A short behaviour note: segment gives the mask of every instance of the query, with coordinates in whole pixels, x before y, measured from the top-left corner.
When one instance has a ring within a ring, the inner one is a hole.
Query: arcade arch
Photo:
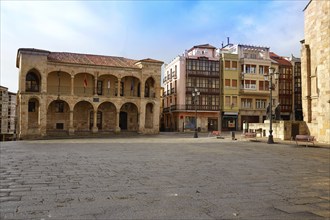
[[[124,131],[138,131],[138,116],[139,118],[138,110],[137,106],[134,103],[128,102],[124,104],[123,104],[120,110],[119,121],[119,127]]]

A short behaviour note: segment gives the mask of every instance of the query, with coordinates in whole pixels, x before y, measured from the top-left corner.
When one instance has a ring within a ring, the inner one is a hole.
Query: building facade
[[[17,54],[17,67],[19,71],[18,109],[18,134],[20,138],[27,138],[51,135],[71,135],[109,133],[127,131],[150,134],[159,132],[160,89],[161,67],[163,62],[151,59],[135,60],[119,57],[59,52],[52,52],[44,50],[21,48]]]
[[[195,129],[196,119],[198,129],[203,132],[218,130],[218,126],[220,105],[220,76],[219,57],[214,46],[207,44],[203,45],[198,45],[193,47],[182,55],[178,56],[173,60],[169,64],[165,65],[165,69],[163,81],[164,87],[164,122],[165,130],[170,131],[192,131]],[[200,93],[197,97],[193,96],[195,89]]]
[[[330,79],[330,21],[329,17],[330,11],[330,1],[319,1],[311,0],[304,10],[304,40],[301,41],[301,61],[302,93],[303,119],[307,124],[310,134],[316,137],[319,142],[330,143]]]
[[[269,68],[274,67],[276,72],[278,69],[278,64],[270,59],[269,48],[265,47],[247,45],[237,44],[229,44],[221,49],[221,54],[231,54],[237,56],[238,66],[238,74],[235,69],[235,62],[229,67],[229,62],[223,64],[224,68],[224,94],[226,97],[226,89],[230,86],[233,90],[233,80],[237,75],[237,81],[239,85],[238,100],[238,114],[237,121],[239,130],[243,129],[244,123],[263,123],[267,117],[267,113],[266,111],[270,101],[270,85],[269,78],[265,78],[265,75],[269,74]],[[273,112],[278,102],[278,81],[273,80],[272,102]],[[227,74],[231,74],[232,79],[226,81]],[[234,107],[235,105],[232,99],[228,104]],[[226,73],[226,69],[231,68],[232,73]],[[230,80],[231,84],[228,84]]]
[[[14,135],[16,132],[16,93],[13,93],[7,90],[9,89],[0,85],[0,125],[1,131],[0,129],[1,136],[1,140],[3,140],[8,136]]]
[[[301,62],[300,58],[295,57],[292,55],[290,56],[288,60],[291,62],[293,69],[293,96],[294,94],[293,103],[293,116],[294,116],[293,120],[299,121],[303,121],[302,99],[302,94],[301,71]]]
[[[220,63],[221,75],[220,73],[221,81],[221,85],[220,89],[221,93],[220,105],[221,113],[221,131],[233,131],[240,130],[239,119],[239,112],[240,106],[239,108],[240,77],[241,76],[240,71],[239,63],[238,54],[233,53],[223,48],[220,53]]]
[[[292,120],[294,119],[293,108],[294,97],[293,82],[293,77],[292,66],[291,62],[284,58],[272,52],[270,52],[270,58],[277,63],[279,76],[278,79],[278,101],[277,105],[279,105],[280,111],[280,119],[283,120]]]

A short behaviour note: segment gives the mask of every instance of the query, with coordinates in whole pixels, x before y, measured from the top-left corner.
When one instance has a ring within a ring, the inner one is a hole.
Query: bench
[[[255,138],[256,140],[256,133],[254,132],[247,132],[241,135],[245,138]]]
[[[218,131],[213,131],[211,132],[210,132],[208,136],[210,137],[211,136],[220,136],[220,133],[222,132]]]
[[[255,138],[256,137],[256,133],[252,132],[248,132],[243,135],[247,138]]]
[[[295,140],[297,145],[298,145],[298,141],[301,142],[306,142],[306,147],[308,146],[307,143],[309,142],[313,143],[314,146],[314,136],[306,135],[296,135]]]

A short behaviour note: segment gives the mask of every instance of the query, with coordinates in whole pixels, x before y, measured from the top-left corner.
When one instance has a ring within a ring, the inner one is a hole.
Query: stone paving
[[[184,135],[172,133],[153,136],[139,136],[73,139],[1,142],[0,197],[0,219],[179,219],[330,219],[330,148],[314,148],[281,143],[270,145],[264,143],[241,140],[234,141],[227,137],[223,139],[201,136],[197,139]]]

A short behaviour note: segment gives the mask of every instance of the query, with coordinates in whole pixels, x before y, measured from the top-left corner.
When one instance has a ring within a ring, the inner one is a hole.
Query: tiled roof
[[[269,53],[271,59],[277,62],[278,62],[279,65],[288,66],[292,66],[292,65],[289,61],[282,57],[272,52]]]
[[[64,63],[80,64],[87,65],[109,66],[118,67],[139,68],[134,64],[138,61],[136,60],[120,57],[108,56],[100,55],[80,54],[76,53],[60,52],[50,52],[50,53],[47,57],[48,61]]]
[[[141,61],[142,62],[146,62],[159,63],[164,63],[161,61],[149,58],[146,59],[140,60],[137,62]]]
[[[215,49],[217,48],[209,44],[200,44],[202,45],[197,45],[192,47],[192,48],[187,51],[189,51],[193,50],[195,48],[206,48],[211,49]]]

